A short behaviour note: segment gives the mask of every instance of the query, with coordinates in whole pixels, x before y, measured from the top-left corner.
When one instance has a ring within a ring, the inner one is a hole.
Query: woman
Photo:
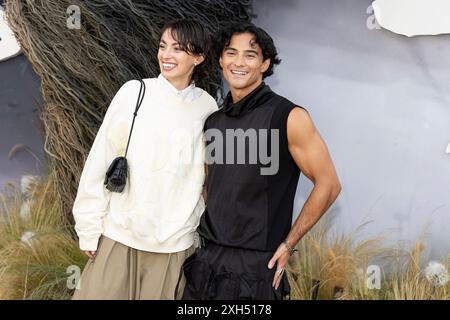
[[[193,251],[193,235],[205,206],[201,193],[205,176],[203,162],[204,149],[202,131],[204,120],[218,108],[215,100],[206,92],[194,85],[211,69],[209,58],[210,38],[200,24],[194,21],[183,19],[165,25],[161,32],[158,58],[161,74],[156,78],[143,79],[146,87],[145,95],[135,120],[127,154],[129,170],[129,179],[122,193],[109,192],[103,185],[106,171],[115,157],[124,155],[140,85],[139,81],[128,81],[120,89],[112,100],[89,154],[80,179],[79,187],[73,210],[80,247],[90,259],[83,272],[73,299],[170,299],[179,298],[184,286],[184,278],[176,289],[182,263]]]

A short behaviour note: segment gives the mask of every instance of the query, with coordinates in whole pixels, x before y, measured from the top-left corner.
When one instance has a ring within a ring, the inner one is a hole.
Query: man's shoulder
[[[297,104],[293,102],[289,99],[273,91],[272,92],[270,96],[267,104],[271,107],[274,108],[274,112],[278,113],[282,112],[288,112],[297,106]]]
[[[299,113],[308,112],[306,108],[296,103],[285,97],[273,92],[271,99],[272,99],[269,104],[273,109],[271,124],[272,128],[284,129],[287,127],[288,119],[292,113]]]
[[[287,98],[286,97],[279,94],[272,90],[268,100],[268,105],[279,111],[286,110],[290,110],[298,105]]]
[[[222,108],[219,108],[219,109],[210,114],[207,118],[204,125],[204,130],[206,130],[214,126],[215,123],[225,116],[224,111],[223,113]]]
[[[296,103],[289,99],[274,92],[273,100],[274,98],[276,102],[274,105],[278,111],[279,112],[285,113],[289,113],[294,110],[297,112],[303,113],[304,112],[309,113],[306,107],[300,104]]]

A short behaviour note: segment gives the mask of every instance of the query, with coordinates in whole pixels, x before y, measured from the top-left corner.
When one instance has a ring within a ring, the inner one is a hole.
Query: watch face
[[[19,45],[12,31],[7,24],[4,13],[3,9],[0,5],[0,62],[6,60],[19,54],[21,50]]]

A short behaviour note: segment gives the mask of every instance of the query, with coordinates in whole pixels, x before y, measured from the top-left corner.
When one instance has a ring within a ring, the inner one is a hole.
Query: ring
[[[277,271],[281,276],[284,272],[284,268],[277,270]]]

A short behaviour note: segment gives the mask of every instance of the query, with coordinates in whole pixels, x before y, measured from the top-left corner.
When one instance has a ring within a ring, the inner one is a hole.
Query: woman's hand
[[[87,256],[91,259],[94,260],[96,256],[96,251],[84,251]]]

